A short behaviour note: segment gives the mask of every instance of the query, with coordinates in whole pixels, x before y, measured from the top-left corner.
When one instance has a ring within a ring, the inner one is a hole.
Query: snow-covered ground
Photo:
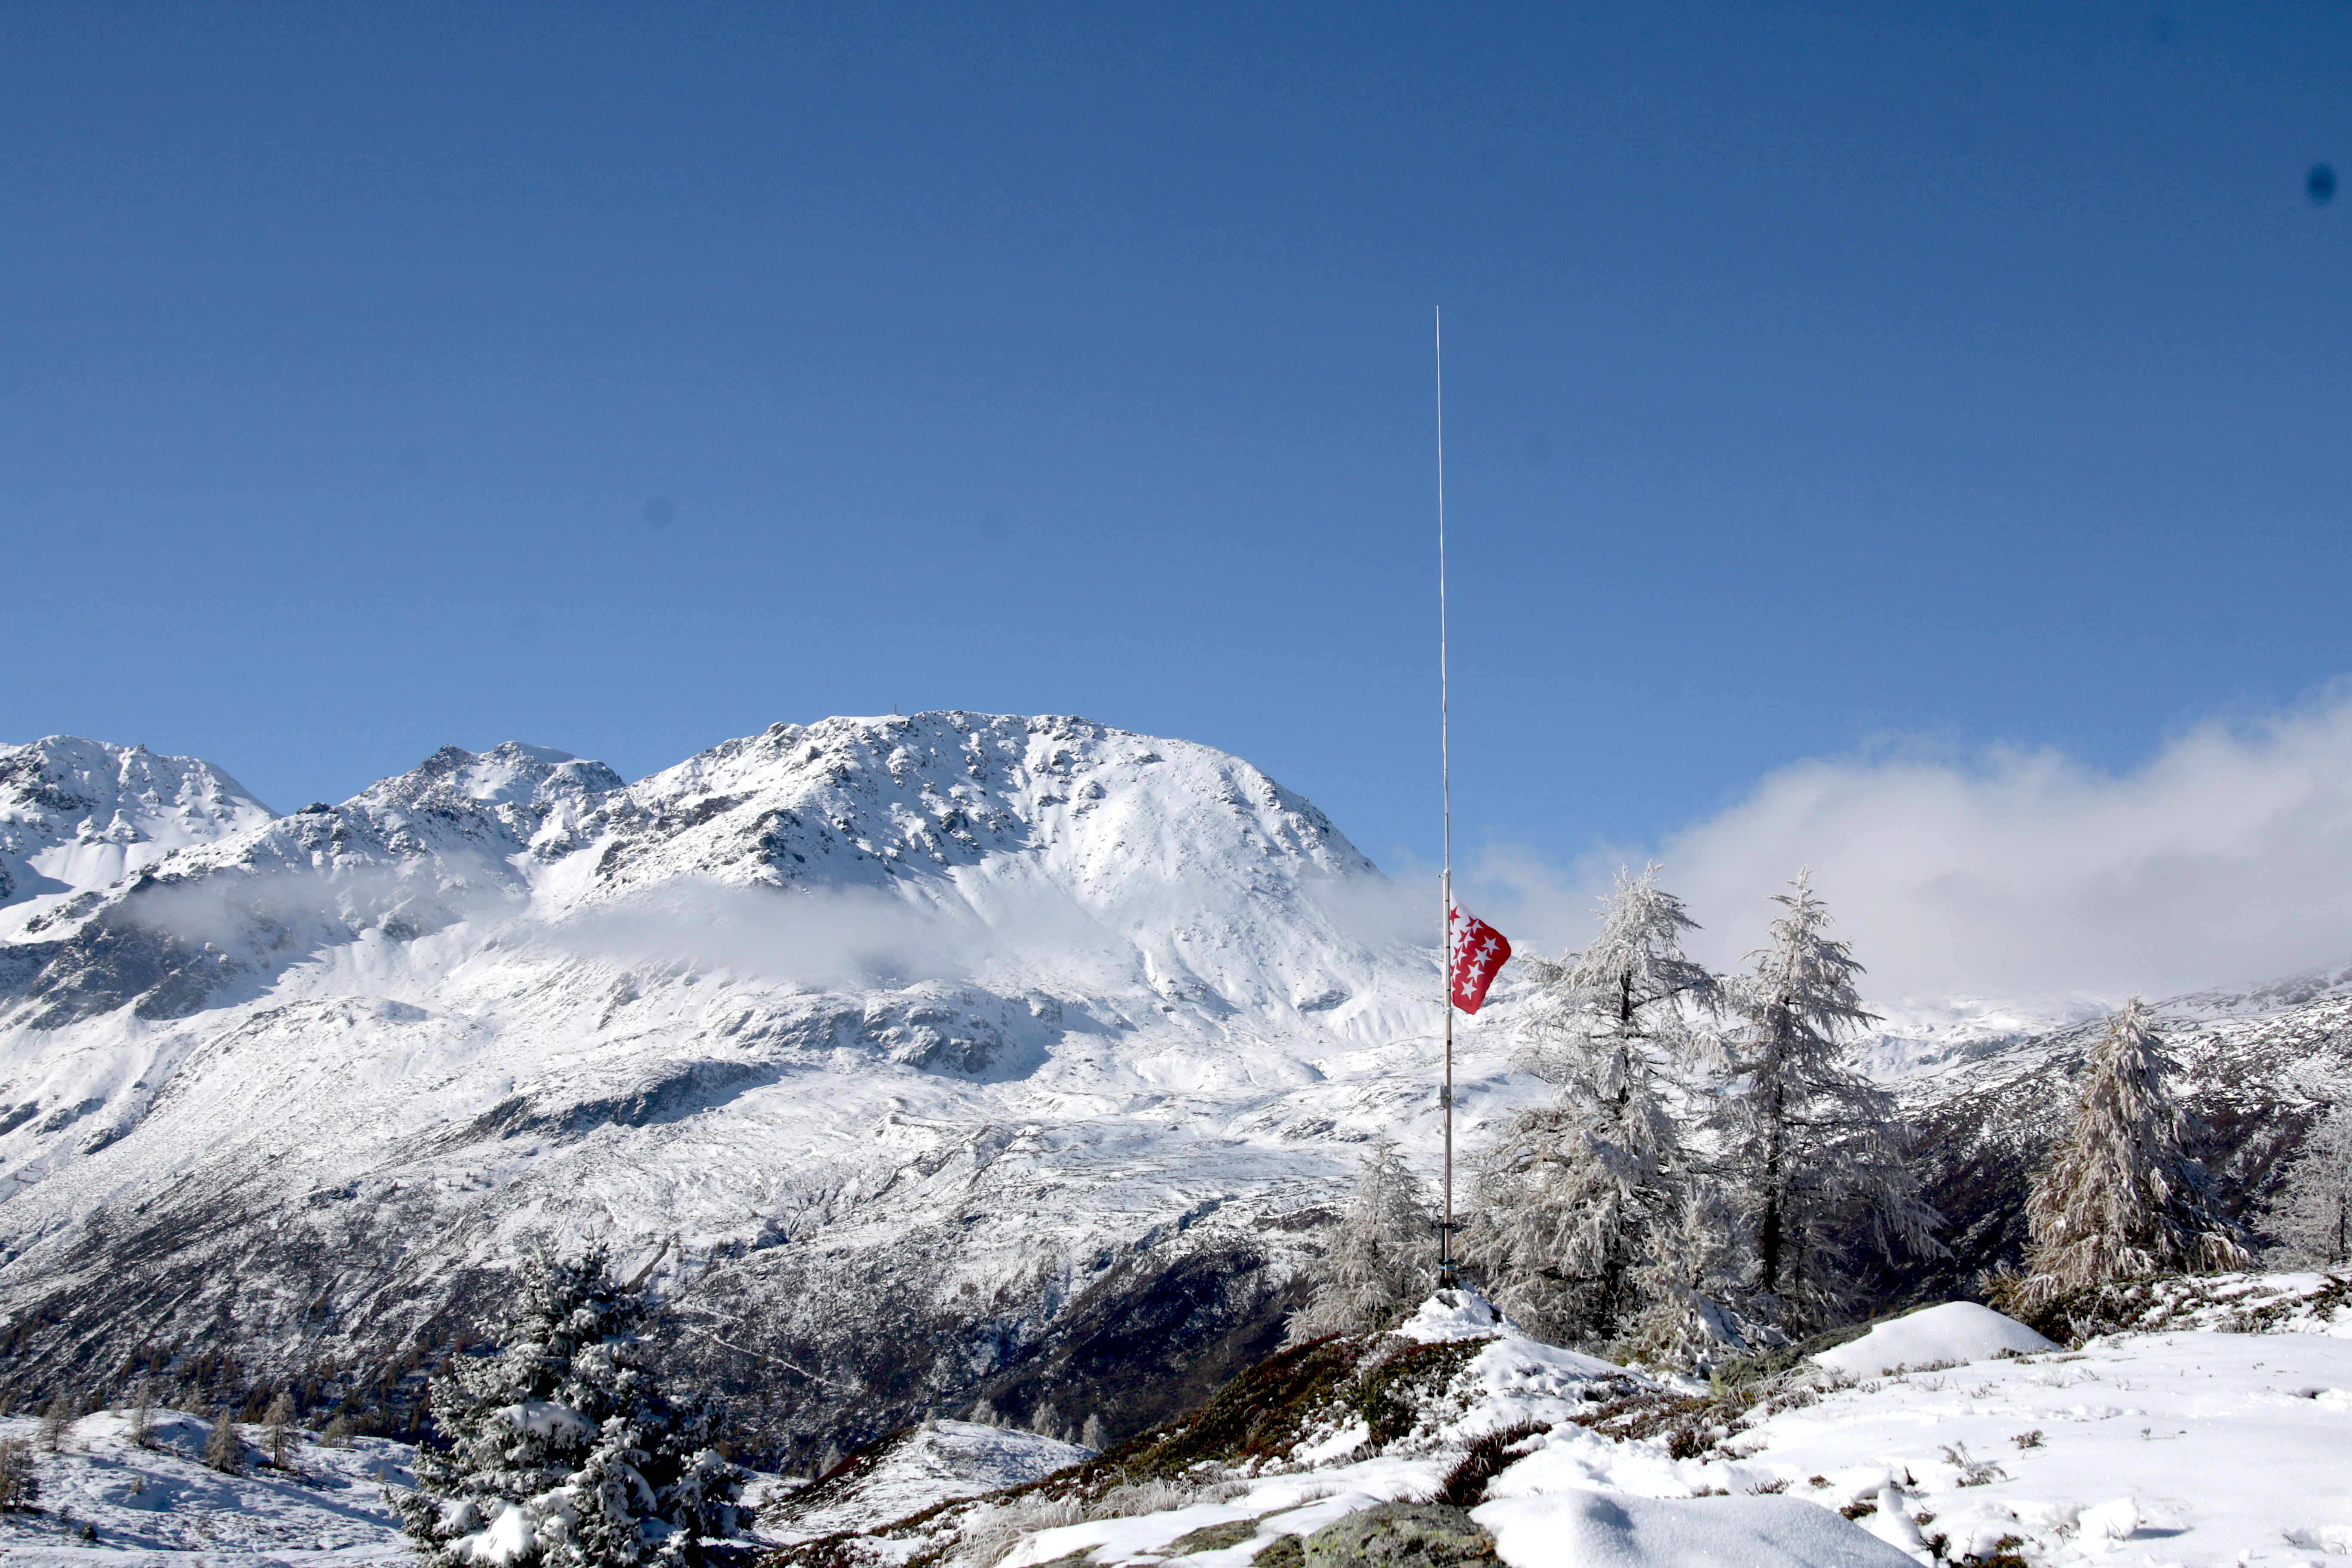
[[[1495,1534],[1498,1556],[1512,1568],[1665,1568],[1671,1564],[1902,1564],[2011,1552],[2038,1568],[2220,1568],[2231,1563],[2326,1568],[2352,1552],[2352,1307],[2294,1310],[2329,1283],[2309,1275],[2242,1277],[2208,1289],[2164,1331],[2113,1335],[2067,1352],[1979,1307],[1941,1306],[1885,1326],[1815,1369],[1777,1381],[1742,1415],[1736,1400],[1698,1406],[1707,1450],[1686,1458],[1693,1436],[1614,1438],[1589,1421],[1597,1384],[1626,1377],[1615,1368],[1426,1307],[1413,1336],[1491,1333],[1416,1441],[1366,1458],[1361,1429],[1335,1430],[1270,1474],[1228,1481],[1218,1494],[1154,1511],[1056,1525],[1029,1533],[1002,1568],[1031,1568],[1077,1553],[1101,1565],[1156,1563],[1185,1537],[1224,1527],[1213,1550],[1183,1552],[1188,1568],[1242,1568],[1285,1535],[1305,1535],[1375,1502],[1432,1497],[1475,1436],[1546,1423],[1551,1429],[1519,1441],[1470,1516]],[[1903,1359],[1861,1376],[1852,1370],[1890,1352]],[[2244,1331],[2265,1307],[2270,1331]]]
[[[2206,1287],[2161,1330],[2106,1336],[2077,1350],[2032,1349],[2031,1332],[1975,1307],[1928,1309],[1824,1355],[1833,1363],[1779,1382],[1703,1454],[1662,1436],[1618,1439],[1576,1419],[1637,1385],[1669,1399],[1674,1388],[1528,1339],[1467,1302],[1431,1303],[1404,1326],[1405,1341],[1477,1347],[1403,1441],[1368,1454],[1366,1430],[1343,1419],[1306,1434],[1286,1462],[1168,1508],[1035,1530],[1015,1543],[1000,1568],[1029,1568],[1079,1553],[1098,1565],[1156,1563],[1188,1536],[1187,1568],[1244,1568],[1264,1549],[1384,1500],[1429,1497],[1478,1436],[1549,1425],[1518,1443],[1471,1517],[1492,1532],[1508,1568],[1891,1568],[2007,1551],[2038,1568],[2330,1568],[2352,1552],[2352,1307],[2296,1305],[2329,1289],[2323,1276],[2245,1276]],[[83,1416],[55,1455],[36,1448],[39,1510],[0,1514],[0,1557],[23,1568],[93,1564],[374,1564],[406,1555],[382,1488],[409,1482],[404,1446],[365,1436],[331,1449],[301,1434],[288,1469],[225,1477],[196,1460],[210,1427],[195,1416],[162,1412],[151,1448],[131,1444],[124,1415]],[[950,1497],[1020,1483],[1086,1458],[1086,1450],[992,1427],[942,1421],[913,1431],[866,1468],[861,1486],[766,1538],[779,1543],[903,1516]],[[37,1420],[0,1418],[0,1437],[37,1438]]]
[[[15,1568],[49,1568],[214,1563],[361,1564],[407,1556],[383,1487],[411,1483],[406,1446],[374,1438],[354,1437],[348,1447],[321,1447],[313,1433],[299,1434],[283,1472],[255,1463],[240,1477],[206,1468],[198,1459],[212,1427],[195,1415],[158,1411],[151,1448],[133,1444],[127,1436],[131,1421],[121,1412],[92,1413],[75,1423],[55,1455],[35,1446],[34,1466],[39,1489],[35,1510],[0,1512],[0,1558]],[[37,1439],[37,1419],[0,1417],[0,1438]],[[247,1427],[247,1439],[258,1442],[262,1428]]]
[[[1762,1470],[1797,1495],[1841,1507],[1875,1501],[1885,1529],[1892,1496],[1925,1536],[1944,1535],[1952,1554],[1986,1553],[2011,1536],[2034,1563],[2300,1564],[2352,1550],[2352,1314],[2328,1333],[2249,1334],[2195,1331],[2112,1336],[2074,1352],[1979,1361],[1863,1380],[1823,1394],[1816,1405],[1774,1415],[1735,1439],[1743,1476]],[[1891,1532],[1908,1544],[1912,1532],[1895,1522]]]

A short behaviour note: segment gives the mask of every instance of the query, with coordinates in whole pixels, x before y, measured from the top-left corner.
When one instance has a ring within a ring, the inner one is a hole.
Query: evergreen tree
[[[1633,1274],[1635,1311],[1610,1348],[1614,1360],[1700,1373],[1709,1371],[1722,1348],[1747,1343],[1742,1325],[1724,1303],[1738,1290],[1745,1256],[1738,1249],[1741,1232],[1724,1190],[1696,1181],[1683,1187],[1676,1210],[1660,1216],[1660,1227]]]
[[[131,1410],[127,1436],[134,1445],[143,1448],[155,1447],[154,1436],[156,1404],[152,1377],[140,1379]]]
[[[2270,1226],[2293,1261],[2329,1270],[2342,1270],[2352,1266],[2352,1106],[2338,1105],[2309,1130],[2282,1188],[2266,1211]]]
[[[264,1418],[270,1463],[275,1468],[287,1468],[289,1463],[297,1414],[290,1394],[280,1390],[268,1406]]]
[[[50,1398],[44,1407],[37,1430],[41,1447],[53,1454],[62,1451],[66,1439],[81,1413],[79,1398],[68,1391],[61,1391]]]
[[[537,1254],[521,1268],[519,1295],[494,1357],[457,1357],[434,1384],[433,1407],[453,1449],[418,1455],[416,1489],[394,1497],[404,1528],[434,1568],[544,1563],[550,1568],[624,1568],[639,1563],[696,1568],[720,1560],[713,1542],[739,1532],[737,1500],[747,1474],[714,1450],[709,1415],[698,1405],[674,1403],[660,1393],[642,1335],[655,1310],[646,1292],[613,1281],[601,1244],[572,1263]]]
[[[1601,909],[1602,930],[1593,944],[1554,963],[1528,964],[1540,989],[1524,1028],[1521,1065],[1558,1087],[1550,1103],[1514,1112],[1479,1159],[1480,1224],[1472,1246],[1496,1304],[1537,1332],[1597,1347],[1623,1333],[1642,1307],[1643,1279],[1708,1275],[1709,1258],[1682,1256],[1686,1241],[1712,1252],[1714,1239],[1691,1237],[1678,1222],[1698,1180],[1677,1115],[1684,1071],[1712,1045],[1698,1025],[1721,1004],[1716,977],[1680,951],[1681,933],[1696,927],[1678,899],[1658,888],[1654,864],[1638,877],[1623,871]]]
[[[2169,1270],[2196,1271],[2235,1268],[2247,1257],[2228,1223],[2214,1211],[2207,1173],[2183,1149],[2189,1121],[2173,1099],[2167,1079],[2178,1068],[2162,1048],[2147,1009],[2137,996],[2109,1019],[2106,1033],[2086,1058],[2071,1127],[2032,1181],[2026,1211],[2031,1236],[2022,1300],[2029,1304],[2113,1281]]]
[[[1844,1041],[1874,1017],[1863,1008],[1853,979],[1863,971],[1845,942],[1829,938],[1827,910],[1801,871],[1789,893],[1773,896],[1786,911],[1770,924],[1767,946],[1749,955],[1755,967],[1727,988],[1728,1007],[1737,1021],[1727,1042],[1731,1078],[1712,1118],[1722,1169],[1739,1192],[1753,1258],[1749,1287],[1760,1295],[1759,1309],[1787,1326],[1814,1326],[1829,1317],[1845,1295],[1844,1255],[1864,1246],[1885,1257],[1899,1246],[1918,1254],[1942,1250],[1930,1233],[1940,1218],[1918,1200],[1916,1178],[1905,1161],[1905,1134],[1891,1097],[1843,1064]]]
[[[1323,1257],[1307,1270],[1315,1289],[1308,1304],[1291,1317],[1287,1338],[1292,1344],[1333,1334],[1368,1333],[1392,1328],[1434,1288],[1436,1220],[1391,1140],[1380,1139],[1364,1152],[1360,1179]]]
[[[217,1410],[203,1452],[203,1463],[224,1474],[239,1475],[245,1471],[245,1447],[238,1433],[235,1408],[224,1403]]]
[[[22,1437],[0,1438],[0,1512],[32,1509],[40,1494],[31,1443]]]

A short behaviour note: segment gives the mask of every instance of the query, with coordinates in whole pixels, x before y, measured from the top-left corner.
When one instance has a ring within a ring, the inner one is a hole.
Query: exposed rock
[[[1389,1502],[1351,1514],[1309,1535],[1304,1545],[1304,1568],[1356,1568],[1364,1564],[1381,1568],[1449,1568],[1454,1564],[1491,1563],[1496,1561],[1494,1538],[1463,1510],[1443,1504]]]

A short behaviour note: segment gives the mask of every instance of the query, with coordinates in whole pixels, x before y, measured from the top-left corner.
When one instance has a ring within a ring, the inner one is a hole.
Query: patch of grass
[[[1235,1464],[1271,1458],[1293,1446],[1325,1411],[1349,1401],[1348,1391],[1356,1377],[1360,1347],[1343,1340],[1323,1340],[1286,1350],[1235,1377],[1197,1411],[1118,1444],[1077,1469],[1076,1479],[1090,1488],[1149,1477],[1175,1477],[1202,1463]]]
[[[1622,1442],[1630,1439],[1663,1439],[1674,1458],[1698,1458],[1748,1426],[1749,1413],[1766,1393],[1763,1384],[1751,1384],[1706,1395],[1685,1396],[1654,1389],[1624,1395],[1570,1418],[1575,1423]]]
[[[1462,1369],[1488,1345],[1489,1341],[1480,1340],[1419,1344],[1391,1356],[1367,1370],[1357,1382],[1351,1403],[1369,1428],[1372,1444],[1384,1446],[1411,1432],[1426,1406],[1433,1403]]]
[[[1258,1530],[1258,1518],[1202,1527],[1181,1536],[1163,1549],[1165,1556],[1174,1557],[1225,1549],[1241,1544],[1253,1537]]]
[[[1774,1378],[1805,1365],[1812,1355],[1860,1339],[1877,1324],[1904,1314],[1895,1313],[1824,1331],[1799,1341],[1728,1361],[1709,1379],[1718,1392],[1727,1393],[1746,1384]]]
[[[1432,1500],[1467,1510],[1484,1501],[1488,1482],[1519,1457],[1508,1450],[1529,1438],[1547,1433],[1552,1428],[1544,1424],[1528,1424],[1507,1428],[1475,1439],[1465,1456],[1449,1473]]]

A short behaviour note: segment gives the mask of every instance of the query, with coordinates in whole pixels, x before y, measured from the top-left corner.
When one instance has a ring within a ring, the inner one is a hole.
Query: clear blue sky
[[[602,758],[632,777],[774,721],[923,708],[1068,712],[1235,750],[1315,798],[1376,857],[1435,853],[1429,310],[1445,307],[1456,629],[1456,789],[1465,824],[1561,856],[1706,815],[1776,765],[1899,732],[2049,743],[2123,768],[2196,716],[2291,701],[2352,663],[2352,195],[2312,199],[2314,163],[2352,172],[2352,3],[1461,5],[0,5],[0,738],[70,731],[215,759],[281,809],[346,795],[438,746],[525,739]]]

